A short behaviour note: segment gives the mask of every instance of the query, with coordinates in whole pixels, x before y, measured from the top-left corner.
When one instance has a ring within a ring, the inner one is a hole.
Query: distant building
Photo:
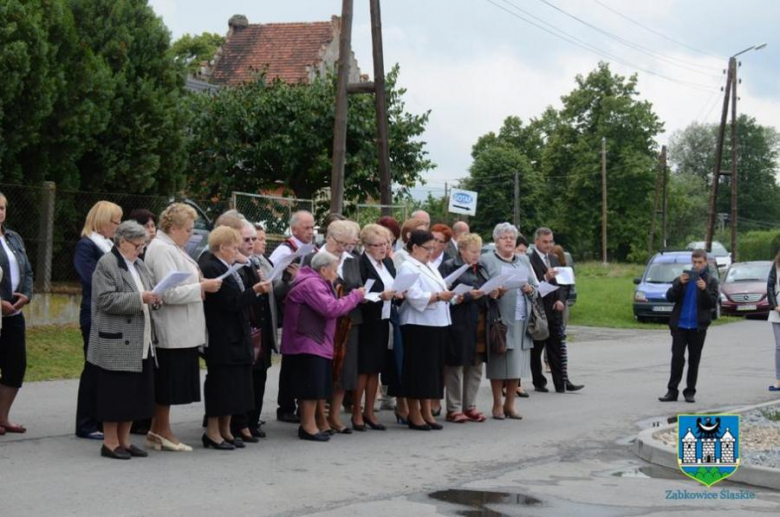
[[[309,83],[315,78],[335,70],[338,58],[341,17],[333,16],[329,22],[250,24],[244,15],[234,15],[228,22],[229,30],[224,44],[217,52],[213,60],[202,67],[199,79],[221,86],[233,86],[252,81],[257,73],[265,71],[268,80],[278,78],[290,84]],[[349,83],[368,79],[361,76],[357,62],[352,52]]]

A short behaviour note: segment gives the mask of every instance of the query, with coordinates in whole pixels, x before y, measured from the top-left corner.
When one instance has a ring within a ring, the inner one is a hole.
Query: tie
[[[549,258],[547,254],[545,254],[544,257],[544,261],[545,265],[549,270],[550,266]]]

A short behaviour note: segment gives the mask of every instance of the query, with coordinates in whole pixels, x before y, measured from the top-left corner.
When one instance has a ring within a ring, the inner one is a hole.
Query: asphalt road
[[[4,516],[87,516],[340,515],[598,515],[739,514],[778,514],[780,493],[724,482],[713,487],[719,499],[697,500],[668,499],[669,494],[703,492],[706,488],[674,471],[648,466],[632,454],[630,442],[642,427],[673,415],[764,402],[777,397],[766,390],[774,375],[774,343],[768,322],[745,321],[711,329],[703,353],[696,404],[657,402],[665,391],[670,359],[670,335],[664,331],[615,331],[574,328],[569,353],[571,379],[587,387],[577,394],[535,394],[516,403],[525,420],[445,425],[443,432],[415,432],[394,424],[391,411],[379,414],[389,429],[336,437],[326,444],[303,442],[296,439],[296,426],[273,421],[277,366],[270,373],[266,412],[268,439],[241,451],[217,452],[199,447],[201,405],[173,408],[175,428],[182,440],[195,446],[193,453],[152,452],[149,458],[122,462],[99,457],[99,443],[72,436],[77,384],[73,381],[30,383],[22,389],[12,418],[28,426],[28,434],[0,436],[0,514]],[[481,410],[490,411],[490,388],[485,380],[480,392]],[[721,499],[723,488],[731,495],[741,494],[752,499]]]

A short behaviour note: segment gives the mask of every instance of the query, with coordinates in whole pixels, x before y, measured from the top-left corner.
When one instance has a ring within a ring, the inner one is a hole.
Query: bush
[[[780,247],[780,230],[771,230],[767,231],[751,231],[739,236],[739,260],[743,261],[758,260],[771,260],[775,257]]]

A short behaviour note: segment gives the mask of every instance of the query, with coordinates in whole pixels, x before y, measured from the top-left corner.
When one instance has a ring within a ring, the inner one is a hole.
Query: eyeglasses
[[[134,247],[135,251],[139,252],[145,248],[146,244],[146,242],[140,244],[136,244],[132,242],[128,241],[127,242]]]
[[[333,236],[329,236],[329,238],[333,240],[339,247],[344,248],[345,248],[351,245],[353,243],[344,242],[340,241],[334,237]]]
[[[418,246],[421,248],[425,250],[430,253],[431,252],[433,251],[434,247],[435,246]]]

